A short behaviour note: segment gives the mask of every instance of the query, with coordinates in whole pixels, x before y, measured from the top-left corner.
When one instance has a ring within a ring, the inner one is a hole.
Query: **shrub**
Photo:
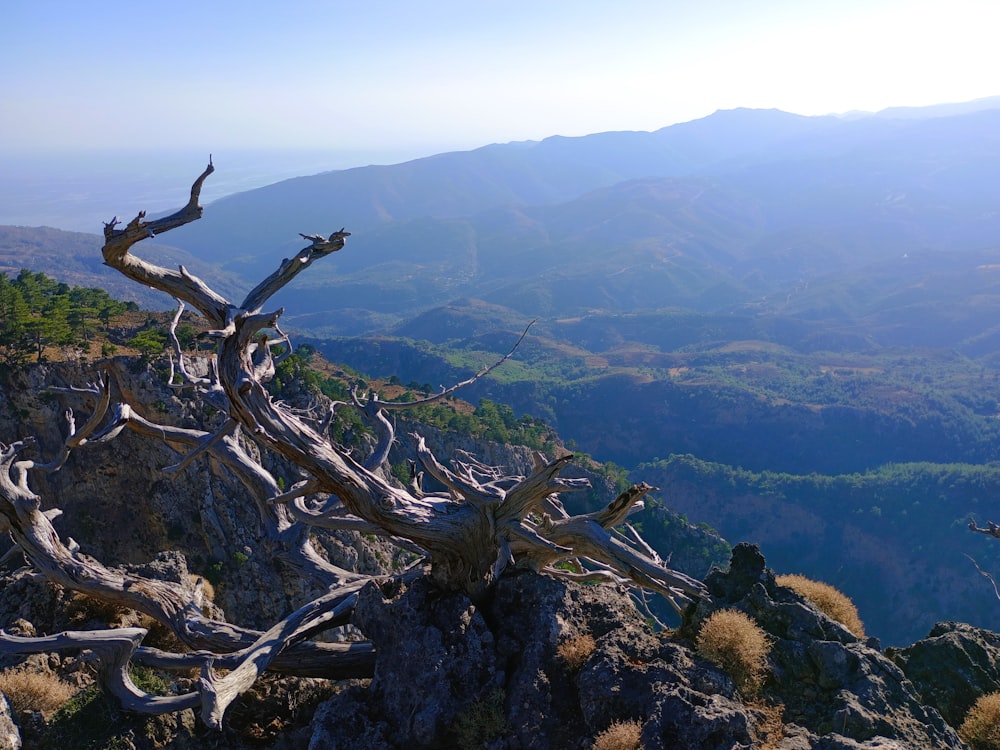
[[[575,672],[579,670],[583,664],[596,648],[596,643],[593,637],[587,633],[571,637],[563,641],[557,648],[556,655],[565,665],[568,671]]]
[[[966,742],[972,750],[1000,750],[1000,693],[994,692],[980,697],[968,712],[958,732],[962,740]]]
[[[606,729],[597,735],[592,746],[593,750],[637,750],[640,746],[642,724],[636,720],[629,721],[615,721]]]
[[[503,689],[496,689],[486,697],[474,703],[463,713],[456,717],[451,728],[456,740],[456,746],[462,750],[473,750],[481,748],[510,730],[505,717],[505,693]]]
[[[777,750],[784,739],[784,721],[783,716],[784,708],[782,704],[774,704],[757,699],[747,705],[756,719],[750,730],[755,740],[753,747],[762,750]]]
[[[56,712],[48,723],[37,745],[38,750],[124,750],[137,747],[134,742],[138,720],[137,716],[123,712],[117,704],[117,700],[102,690],[96,683],[77,693]]]
[[[727,609],[714,612],[702,624],[696,643],[698,653],[723,668],[731,677],[740,691],[748,695],[755,694],[762,684],[767,670],[767,659],[771,645],[765,633],[752,618],[742,612]]]
[[[69,701],[75,693],[75,689],[51,672],[40,672],[20,667],[0,671],[0,691],[6,695],[11,706],[15,713],[27,710],[38,711],[47,717]]]
[[[91,597],[80,593],[75,593],[69,601],[66,612],[70,623],[75,627],[93,627],[92,623],[99,623],[103,626],[121,626],[130,616],[134,612],[120,603]]]
[[[130,678],[135,686],[139,689],[152,695],[167,695],[169,691],[170,685],[166,680],[150,668],[139,665],[129,665],[128,669]]]
[[[813,580],[798,574],[776,576],[777,584],[790,588],[811,602],[822,612],[834,620],[842,624],[853,634],[860,639],[865,637],[864,627],[856,607],[850,598],[831,585]]]

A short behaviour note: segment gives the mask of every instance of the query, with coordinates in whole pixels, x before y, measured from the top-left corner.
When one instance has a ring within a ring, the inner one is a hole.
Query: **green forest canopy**
[[[16,278],[10,279],[6,273],[0,273],[0,364],[10,366],[22,364],[33,357],[38,361],[43,361],[46,349],[52,347],[86,349],[97,330],[108,326],[112,317],[137,308],[136,303],[116,301],[105,290],[98,288],[70,287],[43,274],[22,269]]]

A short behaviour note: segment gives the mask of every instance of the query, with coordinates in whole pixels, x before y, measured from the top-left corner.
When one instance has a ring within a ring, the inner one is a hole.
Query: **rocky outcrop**
[[[924,702],[936,708],[951,725],[959,726],[970,708],[981,695],[1000,691],[1000,634],[961,623],[948,622],[937,624],[926,638],[905,649],[889,649],[888,654],[912,683]]]
[[[926,707],[899,667],[881,654],[876,641],[860,641],[789,589],[778,586],[756,548],[744,544],[735,549],[730,569],[708,576],[713,600],[694,607],[678,634],[653,633],[623,591],[613,586],[580,586],[521,571],[502,577],[489,601],[477,606],[461,595],[438,595],[422,578],[407,586],[395,584],[365,589],[355,622],[374,642],[379,653],[375,677],[369,688],[354,688],[332,698],[317,714],[311,748],[404,748],[461,747],[470,720],[483,730],[469,746],[500,749],[589,747],[596,735],[616,721],[639,721],[643,748],[695,749],[773,747],[786,749],[963,748],[963,744],[934,707]],[[725,672],[696,654],[691,640],[701,620],[723,606],[749,613],[771,637],[770,675],[760,695],[748,702]],[[594,638],[592,651],[576,665],[562,655],[566,645],[587,636]]]
[[[644,717],[647,747],[736,747],[740,744],[704,745],[707,737],[730,737],[749,746],[757,720],[736,698],[733,685],[719,669],[691,655],[687,648],[654,635],[621,590],[611,586],[576,586],[525,571],[501,578],[490,602],[475,607],[464,595],[436,593],[423,578],[407,586],[367,587],[357,610],[356,623],[375,643],[379,654],[375,677],[368,688],[355,688],[332,698],[317,714],[311,748],[434,748],[438,747],[551,748],[588,747],[594,736],[615,720]],[[584,636],[595,638],[595,649],[578,666],[560,657],[559,646]]]
[[[901,669],[880,651],[877,639],[860,640],[839,623],[833,621],[789,588],[778,586],[756,545],[740,544],[734,549],[730,570],[712,572],[705,581],[713,600],[701,602],[685,627],[691,633],[710,612],[723,607],[738,609],[752,616],[772,640],[771,675],[765,686],[765,695],[783,706],[784,722],[800,727],[796,740],[803,747],[841,747],[960,748],[965,746],[935,708],[926,706]]]
[[[20,733],[18,728],[14,723],[12,719],[9,703],[4,695],[0,692],[0,750],[19,750],[22,746]]]
[[[712,572],[705,580],[712,597],[689,610],[678,632],[655,633],[623,589],[609,585],[574,585],[526,571],[510,571],[480,602],[436,590],[423,577],[369,586],[362,592],[354,623],[376,645],[378,659],[372,683],[350,685],[322,704],[308,732],[311,748],[383,748],[488,747],[494,750],[590,747],[595,737],[616,721],[638,722],[643,748],[757,748],[844,750],[851,748],[962,748],[961,742],[941,714],[954,726],[979,693],[997,689],[1000,636],[960,625],[939,625],[929,638],[886,659],[875,640],[862,641],[775,580],[755,546],[741,545],[735,550],[728,570]],[[141,573],[189,584],[213,568],[221,579],[216,601],[240,624],[270,624],[309,592],[257,548],[255,512],[227,470],[206,462],[167,481],[159,469],[177,460],[177,453],[166,444],[124,433],[120,439],[86,453],[86,465],[74,455],[61,473],[37,479],[45,503],[65,510],[55,528],[79,541],[83,552]],[[698,655],[693,645],[700,622],[720,608],[735,608],[752,616],[772,640],[769,676],[758,696],[743,696],[727,673]],[[54,453],[62,439],[60,398],[42,395],[46,385],[80,385],[93,375],[77,365],[35,367],[12,376],[0,405],[0,439],[37,435],[44,456]],[[0,625],[17,634],[40,634],[70,627],[97,627],[129,613],[94,611],[22,568],[7,575],[0,590]],[[163,386],[161,373],[123,361],[121,376],[130,400],[158,420],[207,430],[217,416]],[[349,532],[317,536],[323,551],[341,564],[379,574],[390,553]],[[428,442],[443,456],[464,448],[493,463],[528,472],[530,451],[493,449],[491,454],[438,434]],[[263,746],[304,746],[305,717],[298,717],[296,741],[277,729]],[[83,398],[76,408],[82,419],[88,407]],[[15,569],[20,561],[15,553],[6,562]],[[280,477],[282,467],[262,458]]]

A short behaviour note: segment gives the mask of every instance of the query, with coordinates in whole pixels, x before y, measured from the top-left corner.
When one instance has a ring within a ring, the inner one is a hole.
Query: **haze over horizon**
[[[771,108],[808,115],[965,101],[999,94],[993,73],[1000,68],[1000,51],[992,36],[1000,18],[1000,6],[986,0],[958,0],[948,4],[894,0],[744,3],[726,0],[703,4],[624,2],[470,3],[445,0],[415,5],[397,0],[374,4],[293,0],[280,5],[178,2],[166,12],[117,0],[83,4],[61,0],[8,0],[0,33],[3,106],[0,116],[0,152],[154,148],[208,151],[290,148],[423,155],[504,142],[617,130],[652,130],[736,107]]]
[[[704,117],[720,109],[761,108],[813,115],[970,101],[999,94],[993,75],[1000,61],[991,33],[1000,21],[1000,7],[986,0],[957,0],[945,9],[938,3],[880,0],[803,3],[780,0],[752,4],[723,0],[699,6],[673,1],[657,4],[629,0],[616,4],[559,0],[540,4],[517,0],[500,5],[442,0],[417,5],[396,0],[375,4],[291,0],[278,6],[178,1],[168,12],[115,0],[84,4],[63,0],[8,0],[0,30],[0,96],[0,222],[99,231],[98,214],[162,208],[164,201],[182,200],[192,173],[213,153],[220,169],[206,187],[205,200],[300,175],[371,164],[386,164],[485,145],[620,130],[650,131]]]

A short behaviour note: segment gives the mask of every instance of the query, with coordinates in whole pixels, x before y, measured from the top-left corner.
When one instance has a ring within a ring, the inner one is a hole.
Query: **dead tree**
[[[211,163],[193,184],[188,205],[170,216],[146,222],[144,211],[122,228],[116,217],[105,225],[105,263],[138,283],[166,292],[205,318],[216,346],[211,375],[197,378],[188,371],[174,332],[180,313],[171,328],[179,376],[225,414],[224,424],[214,433],[158,425],[142,417],[124,398],[115,402],[112,370],[89,387],[72,390],[95,401],[90,419],[78,430],[71,410],[67,412],[68,437],[59,455],[46,463],[23,458],[32,440],[0,446],[0,529],[10,534],[33,567],[56,583],[87,595],[127,605],[167,625],[190,652],[171,654],[140,645],[146,632],[140,628],[23,638],[0,632],[0,651],[38,652],[64,648],[89,648],[101,656],[106,683],[128,709],[155,714],[200,706],[204,723],[219,728],[227,705],[267,669],[291,674],[340,678],[372,675],[375,655],[369,643],[333,643],[311,640],[316,634],[349,621],[357,594],[368,578],[330,565],[310,547],[308,528],[357,529],[379,534],[420,553],[425,564],[399,575],[428,574],[441,589],[464,592],[476,602],[507,567],[519,567],[562,577],[618,581],[661,594],[673,604],[705,595],[701,583],[669,568],[632,529],[630,537],[616,531],[652,488],[645,484],[631,487],[598,512],[570,517],[557,495],[585,487],[585,481],[560,477],[571,456],[549,460],[537,453],[534,469],[526,476],[507,476],[464,455],[445,467],[417,437],[417,460],[447,490],[424,493],[416,471],[408,488],[398,487],[376,469],[385,462],[395,432],[384,412],[419,405],[383,402],[373,394],[352,394],[353,406],[366,413],[379,438],[369,458],[358,460],[327,438],[328,415],[305,415],[272,398],[264,386],[274,376],[276,360],[291,348],[277,324],[283,310],[264,311],[270,298],[313,263],[343,249],[350,232],[302,236],[310,243],[266,278],[236,305],[181,267],[175,271],[145,261],[130,252],[136,243],[197,220],[203,213],[198,201],[203,181],[215,170]],[[326,592],[262,633],[206,616],[195,588],[113,571],[59,538],[50,521],[57,512],[41,512],[40,498],[28,487],[31,473],[59,471],[70,452],[112,440],[124,429],[167,441],[187,454],[165,472],[176,472],[207,454],[228,467],[241,481],[261,517],[267,543],[302,574],[322,583]],[[166,698],[145,694],[131,682],[126,667],[131,660],[164,669],[202,669],[196,691]],[[285,457],[308,477],[287,491],[242,447],[247,439]],[[330,498],[318,508],[305,502],[314,495]],[[449,389],[427,400],[440,400],[455,390]]]

